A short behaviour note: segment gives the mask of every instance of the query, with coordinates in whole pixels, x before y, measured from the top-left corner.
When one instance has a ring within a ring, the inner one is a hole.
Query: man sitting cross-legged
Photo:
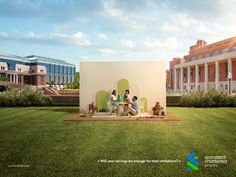
[[[124,112],[123,115],[126,116],[130,113],[132,115],[137,115],[138,113],[138,101],[136,100],[138,100],[137,96],[133,96],[132,100],[133,101],[128,103],[131,103],[131,107],[127,107]]]

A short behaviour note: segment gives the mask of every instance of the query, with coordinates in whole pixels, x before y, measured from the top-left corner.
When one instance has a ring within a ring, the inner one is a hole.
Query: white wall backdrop
[[[101,90],[105,90],[109,92],[109,93],[113,90],[117,90],[118,84],[119,79],[126,79],[129,81],[131,97],[135,95],[139,98],[146,97],[148,101],[148,109],[149,113],[158,100],[162,106],[166,109],[166,80],[165,63],[163,62],[144,61],[132,62],[98,62],[84,61],[80,63],[80,108],[87,110],[89,105],[92,101],[96,101],[96,96],[97,92]]]

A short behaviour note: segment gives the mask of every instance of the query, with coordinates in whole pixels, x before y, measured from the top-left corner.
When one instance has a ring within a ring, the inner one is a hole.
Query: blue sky
[[[236,6],[236,0],[201,0],[197,1],[187,0],[88,0],[0,0],[0,53],[20,55],[21,56],[32,55],[32,54],[67,60],[69,62],[79,65],[79,61],[84,60],[116,60],[120,61],[127,60],[163,60],[167,63],[174,57],[181,57],[188,53],[189,46],[195,44],[196,40],[203,39],[210,43],[236,35],[236,22],[235,18]]]

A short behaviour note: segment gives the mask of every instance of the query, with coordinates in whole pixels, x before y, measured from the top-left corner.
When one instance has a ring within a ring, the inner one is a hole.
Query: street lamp
[[[231,94],[231,85],[232,73],[230,71],[228,74],[229,86],[228,93]]]
[[[170,93],[171,89],[171,84],[168,84],[168,93]]]

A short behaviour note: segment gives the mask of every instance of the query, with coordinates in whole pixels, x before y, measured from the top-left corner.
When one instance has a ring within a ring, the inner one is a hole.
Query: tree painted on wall
[[[146,97],[142,97],[138,100],[139,104],[139,107],[143,109],[140,111],[144,112],[147,112],[148,102],[147,103],[147,98]]]
[[[129,83],[130,82],[126,79],[122,79],[118,81],[118,93],[121,97],[121,101],[123,101],[123,96],[125,92],[125,90],[129,89],[130,88]]]
[[[97,107],[99,112],[105,112],[107,109],[107,102],[109,98],[108,99],[109,95],[108,97],[108,92],[104,90],[100,90],[102,91],[97,92],[96,97],[96,105]]]

